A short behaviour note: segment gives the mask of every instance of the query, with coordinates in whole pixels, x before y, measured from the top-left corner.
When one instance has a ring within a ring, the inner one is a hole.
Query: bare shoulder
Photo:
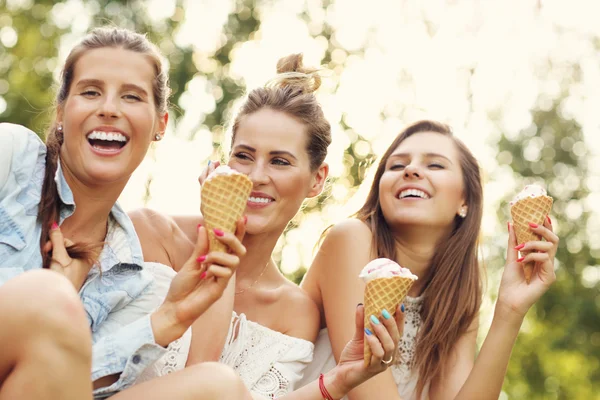
[[[334,239],[354,239],[354,240],[371,242],[372,233],[368,225],[359,219],[353,218],[349,218],[333,225],[327,234],[326,238],[331,236]]]
[[[193,243],[189,241],[184,233],[178,226],[173,218],[154,210],[146,208],[142,208],[128,212],[133,223],[141,243],[145,261],[159,262],[168,265],[177,270],[181,267],[193,249]]]
[[[351,218],[342,221],[334,225],[327,234],[312,265],[311,269],[315,266],[319,268],[326,266],[328,270],[335,269],[336,266],[341,266],[339,261],[346,262],[350,260],[357,259],[363,260],[371,257],[373,251],[372,246],[372,234],[370,228],[363,222],[357,219]]]
[[[320,313],[316,304],[306,292],[292,282],[288,282],[282,286],[280,301],[285,328],[283,331],[288,335],[315,342],[320,324]]]

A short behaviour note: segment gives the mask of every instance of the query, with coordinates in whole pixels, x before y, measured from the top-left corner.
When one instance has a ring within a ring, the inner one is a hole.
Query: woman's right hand
[[[370,334],[366,333],[364,325],[364,306],[359,305],[356,310],[355,320],[356,328],[354,337],[345,347],[341,353],[338,365],[332,370],[332,374],[325,374],[325,385],[331,395],[335,398],[342,398],[351,390],[367,380],[384,371],[390,366],[397,362],[398,346],[402,335],[404,324],[404,314],[399,304],[394,317],[386,319],[383,316],[379,317],[380,324],[370,323],[369,330]],[[365,338],[371,348],[372,354],[370,362],[366,365],[364,359],[364,342]]]
[[[199,226],[197,242],[193,254],[179,271],[172,281],[164,302],[152,316],[152,322],[156,343],[165,346],[180,337],[202,313],[206,311],[213,303],[221,297],[231,277],[237,268],[241,258],[247,252],[241,241],[245,232],[245,220],[239,219],[236,234],[226,233],[216,237],[229,248],[231,253],[215,252],[207,253],[209,248],[208,235],[205,227]]]

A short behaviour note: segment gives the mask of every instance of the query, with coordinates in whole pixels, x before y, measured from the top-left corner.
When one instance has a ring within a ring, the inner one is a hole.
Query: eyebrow
[[[453,164],[451,160],[447,157],[441,154],[437,153],[429,152],[430,153],[425,153],[424,156],[428,158],[433,158],[438,157],[446,159],[449,163]],[[403,158],[410,157],[411,155],[407,153],[394,153],[388,158]]]
[[[283,150],[276,150],[268,152],[271,155],[279,156],[283,155],[287,155],[295,160],[297,160],[296,156],[290,152]],[[241,148],[251,152],[256,152],[256,149],[250,146],[242,144],[235,146],[235,149]]]
[[[104,86],[104,81],[96,79],[83,79],[79,81],[78,81],[76,85],[77,86]],[[136,91],[146,96],[148,95],[147,91],[141,87],[137,85],[129,83],[127,83],[122,85],[123,89]]]

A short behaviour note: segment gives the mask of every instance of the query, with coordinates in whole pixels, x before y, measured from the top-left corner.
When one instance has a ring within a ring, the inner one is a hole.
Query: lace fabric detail
[[[268,398],[276,398],[294,390],[295,385],[302,375],[302,371],[312,358],[314,346],[311,342],[283,334],[248,320],[244,314],[237,315],[234,311],[224,350],[219,361],[228,365],[235,370],[252,393]]]
[[[416,349],[416,339],[421,323],[420,311],[422,306],[423,300],[422,296],[414,298],[408,297],[404,300],[405,310],[405,322],[403,335],[399,343],[398,350],[400,354],[400,361],[391,367],[392,373],[398,387],[404,387],[412,380],[416,388],[416,382],[418,378],[416,371],[412,371],[412,365]]]
[[[147,381],[154,378],[164,376],[184,368],[186,364],[188,356],[191,339],[191,328],[185,332],[183,336],[168,345],[166,354],[143,371],[139,378],[136,380],[136,384]]]

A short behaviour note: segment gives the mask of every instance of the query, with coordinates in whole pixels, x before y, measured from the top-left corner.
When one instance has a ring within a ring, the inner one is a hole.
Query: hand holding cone
[[[245,175],[237,172],[226,166],[219,166],[206,180],[202,185],[201,198],[201,211],[209,235],[210,251],[216,251],[227,252],[228,248],[215,237],[214,229],[219,229],[225,232],[235,233],[236,223],[244,213],[252,187],[252,181]]]
[[[531,241],[538,241],[542,238],[530,230],[529,223],[534,223],[539,225],[543,225],[545,217],[549,215],[553,202],[552,197],[547,196],[545,190],[535,185],[531,185],[524,188],[524,192],[535,192],[533,195],[522,196],[511,203],[511,213],[515,233],[519,245]],[[526,280],[529,284],[533,271],[534,263],[528,263],[524,265],[524,272]],[[521,251],[521,256],[525,256],[529,253]]]
[[[380,317],[384,309],[390,312],[395,312],[399,305],[404,299],[417,277],[410,272],[407,268],[403,268],[393,261],[385,258],[380,258],[372,261],[365,266],[359,275],[366,283],[364,295],[364,326],[368,328],[371,314]],[[372,354],[371,349],[365,340],[364,347],[364,354],[365,366],[370,363]]]

